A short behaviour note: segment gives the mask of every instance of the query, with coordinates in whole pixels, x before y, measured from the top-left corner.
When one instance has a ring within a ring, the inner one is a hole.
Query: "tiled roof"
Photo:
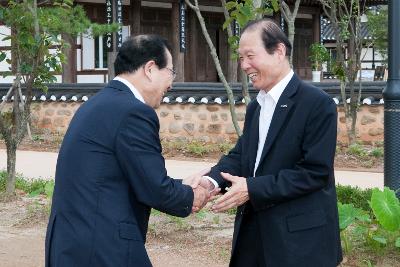
[[[181,104],[228,104],[228,99],[225,89],[221,83],[174,83],[172,89],[167,92],[163,100],[165,104],[172,104],[176,103]],[[35,91],[33,95],[33,101],[60,102],[85,102],[106,85],[97,83],[95,84],[55,84],[49,85],[49,89],[47,93],[39,91]],[[363,82],[362,87],[363,87],[361,100],[363,104],[383,104],[382,92],[387,82],[377,81],[374,82]],[[339,82],[312,83],[328,93],[338,104],[342,103],[339,86]],[[238,105],[245,103],[241,91],[241,84],[236,83],[231,85],[234,95],[235,104]],[[11,84],[0,84],[0,99],[3,100]],[[257,95],[258,91],[250,86],[249,92],[252,99]],[[12,101],[12,96],[6,101]],[[355,87],[358,88],[358,83]]]
[[[323,41],[331,41],[335,40],[335,35],[334,28],[330,22],[326,19],[323,19],[321,24],[322,36],[321,36]],[[367,24],[365,23],[361,23],[361,35],[363,39],[369,39],[373,38],[369,35]]]
[[[388,1],[386,0],[360,0],[360,2],[366,2],[366,5],[370,6],[371,5],[383,5],[388,3]],[[301,3],[302,6],[319,6],[321,5],[319,0],[302,0]],[[293,5],[295,2],[295,0],[286,0],[285,2],[290,5]]]

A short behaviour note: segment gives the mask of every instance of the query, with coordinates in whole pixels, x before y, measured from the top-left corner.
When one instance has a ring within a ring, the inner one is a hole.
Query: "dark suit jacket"
[[[159,122],[155,111],[149,106],[136,99],[128,87],[118,81],[111,81],[105,88],[79,108],[70,124],[58,156],[52,209],[46,236],[46,266],[82,267],[151,266],[149,259],[144,246],[151,207],[170,214],[183,217],[190,214],[193,202],[193,192],[191,188],[167,176],[159,138]]]
[[[249,209],[254,212],[258,221],[264,252],[264,257],[268,267],[302,266],[308,267],[336,266],[342,259],[338,221],[338,217],[333,165],[336,145],[337,119],[336,105],[326,93],[301,81],[294,75],[282,94],[276,106],[255,178],[253,174],[258,144],[258,130],[260,107],[256,100],[252,101],[247,108],[243,134],[239,139],[235,147],[213,167],[210,176],[216,179],[222,189],[229,185],[220,175],[220,171],[247,178],[247,182],[250,201],[237,208],[232,253],[241,253],[234,251],[241,223],[244,209]]]

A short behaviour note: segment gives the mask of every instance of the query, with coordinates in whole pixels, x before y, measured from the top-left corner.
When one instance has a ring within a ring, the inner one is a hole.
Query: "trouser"
[[[237,239],[234,251],[233,251],[229,267],[265,267],[266,265],[264,257],[263,249],[260,230],[256,218],[254,211],[246,209],[247,211],[243,216]]]

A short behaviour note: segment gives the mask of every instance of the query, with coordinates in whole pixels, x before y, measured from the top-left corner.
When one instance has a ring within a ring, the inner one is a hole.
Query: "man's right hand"
[[[206,205],[210,197],[210,192],[205,188],[201,186],[197,186],[197,187],[193,189],[194,194],[194,198],[193,203],[192,212],[196,212],[198,211]]]

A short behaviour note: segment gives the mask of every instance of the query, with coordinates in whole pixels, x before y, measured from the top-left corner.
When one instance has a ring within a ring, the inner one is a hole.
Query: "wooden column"
[[[320,42],[320,18],[319,14],[313,14],[313,27],[313,42],[316,43]]]
[[[132,36],[141,34],[141,0],[131,0],[130,5],[130,24],[131,28],[130,29],[130,33]]]
[[[229,45],[230,44],[227,44],[228,50],[227,66],[228,72],[227,78],[228,82],[238,82],[238,64],[237,60],[233,60],[231,59],[232,51]]]
[[[110,81],[115,77],[115,73],[114,64],[117,54],[117,50],[116,33],[113,33],[112,36],[112,51],[108,51],[107,57],[108,75],[108,81]],[[113,17],[113,21],[111,22],[116,22],[116,14],[117,4],[115,0],[113,0],[112,3]]]
[[[198,22],[197,23],[197,18],[195,12],[190,9],[188,9],[188,11],[187,18],[190,24],[188,28],[189,28],[190,34],[186,35],[188,36],[188,44],[187,42],[188,49],[187,53],[188,53],[187,57],[188,59],[187,63],[187,68],[186,68],[189,73],[186,75],[186,79],[188,82],[192,82],[197,81],[197,45],[199,41],[199,35],[201,35],[200,26]],[[204,56],[206,55],[202,55],[200,56]]]
[[[175,0],[172,4],[171,24],[172,30],[172,54],[174,65],[174,67],[177,73],[177,75],[175,79],[175,82],[184,82],[184,69],[185,53],[180,51],[180,47],[179,14],[179,0]]]
[[[64,53],[65,53],[67,62],[62,65],[63,72],[62,73],[62,82],[65,83],[76,83],[77,81],[77,63],[76,56],[77,58],[76,49],[76,39],[67,34],[63,34],[62,36],[63,40],[69,44],[69,47],[65,49]]]

